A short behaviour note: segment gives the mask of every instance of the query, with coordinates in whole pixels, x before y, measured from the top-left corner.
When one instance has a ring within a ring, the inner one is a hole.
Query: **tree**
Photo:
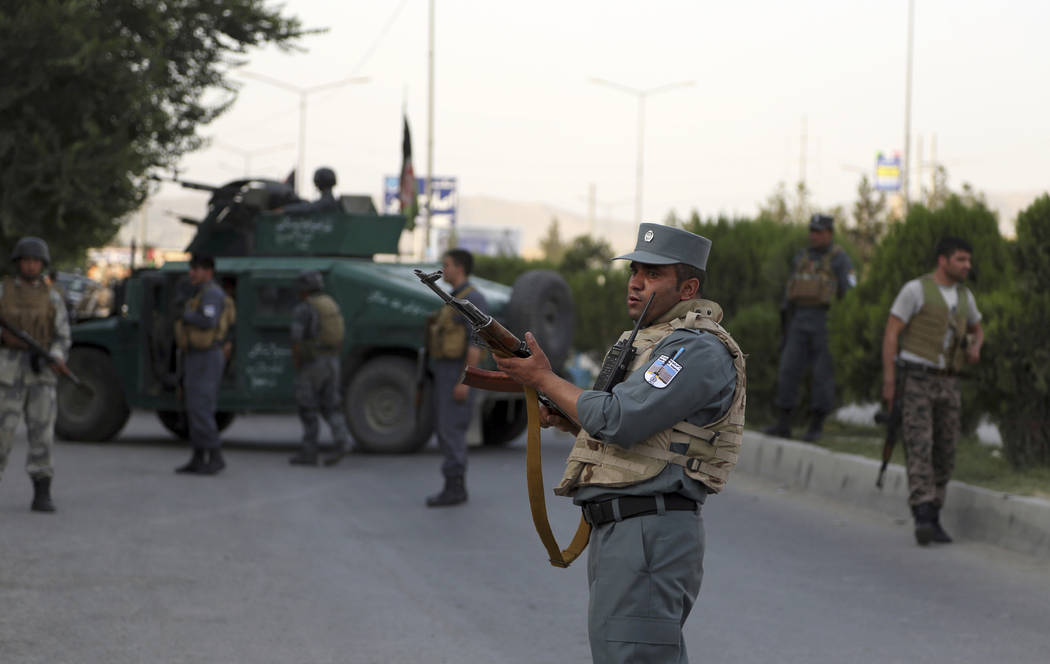
[[[867,175],[863,175],[858,185],[857,192],[858,197],[853,207],[853,217],[856,225],[845,232],[857,247],[863,263],[867,263],[871,258],[879,241],[886,232],[886,197],[882,191],[877,191],[872,187]]]
[[[612,248],[607,241],[594,238],[588,235],[583,235],[575,238],[563,253],[560,266],[561,271],[568,273],[606,268],[614,255]]]
[[[773,193],[768,196],[764,204],[760,204],[759,209],[759,217],[769,219],[781,223],[786,223],[791,220],[790,203],[789,205],[785,184],[781,181],[777,186]]]
[[[0,7],[0,252],[24,235],[38,235],[48,240],[55,260],[72,259],[87,247],[107,242],[118,229],[122,218],[140,206],[150,188],[150,176],[174,166],[180,157],[202,145],[196,130],[229,108],[236,91],[226,75],[248,48],[270,43],[291,49],[305,33],[297,20],[265,6],[264,0],[120,0],[9,0]]]
[[[545,259],[549,262],[556,264],[560,263],[565,250],[565,246],[560,236],[559,225],[558,219],[555,216],[548,227],[547,233],[545,237],[541,239],[539,245],[544,254]]]

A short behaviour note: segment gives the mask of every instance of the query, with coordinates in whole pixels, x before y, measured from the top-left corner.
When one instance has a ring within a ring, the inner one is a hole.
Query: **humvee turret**
[[[196,224],[197,232],[186,251],[210,254],[216,258],[216,281],[234,298],[237,310],[231,356],[222,382],[217,420],[224,429],[237,413],[295,411],[289,331],[291,312],[298,300],[294,279],[305,268],[323,273],[326,290],[340,305],[347,326],[342,356],[345,413],[357,447],[372,452],[412,452],[423,446],[433,433],[431,386],[419,360],[426,317],[441,303],[412,273],[416,266],[431,272],[436,266],[394,262],[405,219],[401,216],[351,213],[342,210],[298,216],[284,215],[279,208],[297,199],[287,185],[269,180],[238,180],[220,187],[188,185],[211,192],[206,218]],[[131,408],[153,410],[170,431],[185,437],[187,426],[180,397],[180,360],[174,344],[173,322],[183,307],[187,270],[186,262],[168,262],[158,269],[139,269],[118,287],[113,316],[75,323],[69,366],[92,389],[82,390],[60,382],[57,434],[64,439],[102,441],[114,438],[126,423]],[[490,304],[492,314],[516,334],[531,329],[543,343],[556,366],[565,360],[572,339],[573,309],[568,285],[556,272],[536,271],[521,275],[512,288],[480,278],[471,278]],[[515,438],[525,426],[524,403],[517,395],[486,393],[479,400],[471,435],[488,444],[500,444]],[[374,260],[377,255],[391,256],[391,262]]]

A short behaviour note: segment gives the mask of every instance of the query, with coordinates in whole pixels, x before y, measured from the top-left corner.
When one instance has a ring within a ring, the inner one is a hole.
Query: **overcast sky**
[[[779,181],[798,182],[803,118],[807,126],[806,179],[820,207],[852,202],[861,171],[872,172],[876,152],[903,150],[907,0],[681,2],[438,0],[436,14],[434,173],[458,177],[460,194],[545,202],[585,214],[588,186],[596,186],[598,215],[633,219],[638,98],[591,82],[593,76],[642,90],[688,80],[695,85],[650,96],[646,101],[643,219],[661,221],[669,210],[751,215]],[[1050,167],[1050,3],[1034,0],[916,0],[912,132],[923,136],[924,156],[929,159],[931,134],[954,188],[967,181],[986,193],[1045,190]],[[244,68],[306,87],[361,74],[370,81],[309,96],[305,168],[329,165],[339,173],[339,192],[381,193],[382,177],[400,169],[401,111],[404,102],[412,130],[416,174],[426,173],[428,0],[286,0],[286,12],[298,15],[307,27],[328,27],[328,33],[304,39],[305,52],[255,51]],[[244,169],[243,151],[252,151],[252,174],[282,178],[296,162],[299,96],[255,80],[243,79],[243,85],[234,108],[201,133],[216,139],[212,147],[184,159],[184,177],[205,181],[233,179]]]

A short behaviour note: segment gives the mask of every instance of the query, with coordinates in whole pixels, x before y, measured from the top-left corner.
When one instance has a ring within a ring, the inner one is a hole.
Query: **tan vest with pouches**
[[[186,323],[180,319],[176,320],[174,328],[176,346],[183,350],[208,350],[216,344],[225,341],[229,330],[236,321],[236,309],[234,299],[225,294],[223,310],[215,327],[206,329],[197,327]],[[188,308],[194,311],[200,310],[204,288],[187,303]]]
[[[0,299],[0,315],[13,326],[24,331],[44,348],[49,349],[53,338],[55,309],[50,296],[51,287],[42,281],[28,282],[7,275],[3,280],[3,293]]]
[[[803,307],[827,306],[831,304],[838,290],[838,280],[832,267],[831,262],[834,256],[843,251],[838,245],[834,245],[818,260],[813,260],[808,249],[787,283],[786,296],[789,302]]]
[[[954,317],[950,312],[946,302],[932,275],[928,274],[919,279],[923,292],[923,303],[921,308],[908,322],[900,337],[900,348],[923,358],[934,364],[938,363],[940,356],[944,355],[946,367],[957,371],[962,368],[965,360],[966,335],[968,326],[969,310],[969,290],[959,284],[955,286],[958,300]],[[944,349],[944,339],[950,325],[954,330],[953,342],[949,348]]]
[[[637,352],[629,370],[633,372],[649,363],[652,351],[661,341],[678,329],[696,329],[715,335],[726,347],[732,356],[736,377],[733,399],[727,412],[717,420],[703,427],[682,421],[628,448],[605,443],[592,437],[581,429],[568,459],[567,467],[560,484],[554,491],[558,495],[572,495],[579,487],[588,486],[622,487],[636,484],[656,476],[670,463],[682,466],[686,475],[704,484],[710,492],[716,493],[725,487],[730,471],[736,464],[742,439],[746,401],[746,375],[744,354],[726,330],[719,325],[722,315],[721,307],[710,300],[690,300],[678,304],[656,322],[639,331],[634,346]],[[683,455],[670,450],[671,443],[685,443],[689,447]],[[631,334],[628,330],[620,338],[625,339]]]
[[[305,339],[300,342],[300,352],[304,363],[322,355],[337,355],[342,347],[345,334],[345,325],[338,305],[332,297],[324,293],[314,293],[307,297],[306,301],[317,312],[319,319],[318,333],[316,337],[309,339]]]
[[[460,315],[450,306],[445,305],[428,318],[427,343],[427,349],[433,359],[462,359],[466,355],[469,339],[468,329],[456,318]],[[469,286],[455,297],[463,298],[474,290],[473,286]]]

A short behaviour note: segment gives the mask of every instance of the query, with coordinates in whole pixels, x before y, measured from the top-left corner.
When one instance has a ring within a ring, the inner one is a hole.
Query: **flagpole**
[[[425,198],[423,258],[428,257],[431,223],[431,196],[433,165],[434,109],[434,66],[435,18],[435,0],[430,0],[429,5],[428,67],[428,121],[427,144],[427,170],[425,186]]]

